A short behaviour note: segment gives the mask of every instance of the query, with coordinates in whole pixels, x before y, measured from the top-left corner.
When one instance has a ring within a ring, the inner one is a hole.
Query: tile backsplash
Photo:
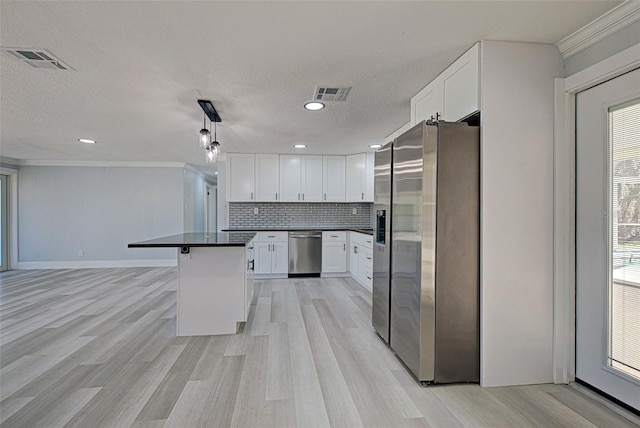
[[[304,227],[312,228],[335,227],[356,228],[369,229],[373,227],[373,203],[229,203],[229,228],[271,228]],[[357,214],[352,214],[355,208]],[[259,210],[255,215],[255,208]]]

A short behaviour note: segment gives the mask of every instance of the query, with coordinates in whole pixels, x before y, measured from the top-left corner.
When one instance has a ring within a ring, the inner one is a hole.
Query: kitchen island
[[[128,244],[128,248],[160,248],[175,247],[177,251],[178,279],[177,300],[177,336],[187,336],[237,334],[239,324],[247,320],[253,294],[253,238],[256,233],[246,232],[224,232],[215,234],[193,233],[180,234]]]

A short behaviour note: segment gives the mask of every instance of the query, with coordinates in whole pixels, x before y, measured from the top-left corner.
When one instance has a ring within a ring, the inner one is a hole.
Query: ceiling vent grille
[[[315,91],[314,100],[326,102],[326,101],[339,102],[345,101],[352,87],[322,86],[318,86]]]
[[[42,49],[32,49],[10,48],[2,48],[2,50],[10,54],[25,63],[35,68],[40,68],[62,70],[72,70],[72,68],[67,65],[46,50]]]

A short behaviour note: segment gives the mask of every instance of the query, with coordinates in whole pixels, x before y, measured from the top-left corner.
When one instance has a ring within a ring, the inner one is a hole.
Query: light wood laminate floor
[[[257,281],[253,307],[243,332],[234,336],[175,337],[177,269],[171,268],[64,270],[13,271],[0,274],[0,422],[7,427],[131,427],[215,427],[306,427],[325,426],[348,427],[449,427],[472,426],[519,427],[533,426],[556,427],[627,427],[638,426],[601,402],[569,386],[551,385],[481,389],[478,385],[420,387],[373,331],[370,320],[371,295],[350,279],[298,279]]]

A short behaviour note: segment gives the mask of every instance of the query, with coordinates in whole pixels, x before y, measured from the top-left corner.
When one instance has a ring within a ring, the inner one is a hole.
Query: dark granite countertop
[[[187,233],[168,236],[155,239],[137,242],[128,244],[128,248],[172,247],[181,247],[185,246],[192,247],[210,247],[223,246],[244,247],[256,234],[251,231],[233,231],[231,232],[213,233],[209,234],[201,233]]]
[[[288,231],[352,231],[369,235],[373,235],[373,229],[360,229],[345,227],[315,227],[317,228],[309,227],[285,227],[277,228],[243,228],[223,229],[223,232],[253,232]]]
[[[365,234],[372,235],[373,235],[373,229],[349,229],[352,231]]]

